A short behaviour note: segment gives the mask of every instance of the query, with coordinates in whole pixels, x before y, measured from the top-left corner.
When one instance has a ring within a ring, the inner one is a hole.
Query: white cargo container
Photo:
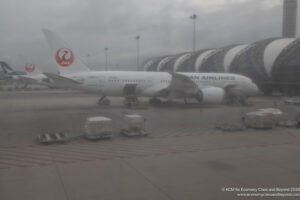
[[[91,117],[86,120],[85,127],[85,135],[87,139],[108,139],[112,137],[113,135],[113,128],[112,121],[111,119],[106,117],[99,116],[97,117]]]
[[[259,109],[259,111],[265,114],[270,114],[273,118],[274,122],[277,124],[284,119],[283,117],[283,113],[280,109],[274,108],[265,108],[263,109]]]
[[[274,127],[281,119],[283,114],[279,109],[271,108],[268,108],[264,109],[260,109],[256,111],[247,113],[244,118],[244,122],[247,127],[261,129],[269,129]]]
[[[146,119],[143,117],[139,115],[135,114],[130,114],[132,115],[126,115],[124,116],[126,124],[127,127],[121,130],[121,134],[125,135],[126,136],[146,136],[147,134],[146,130],[145,129],[145,125]]]

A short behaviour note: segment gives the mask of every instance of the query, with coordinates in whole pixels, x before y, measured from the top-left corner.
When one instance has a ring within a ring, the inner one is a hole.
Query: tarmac
[[[250,106],[200,105],[192,101],[186,106],[181,100],[171,105],[155,107],[148,105],[146,99],[141,99],[141,105],[130,109],[123,106],[121,98],[111,98],[112,106],[97,106],[96,101],[100,96],[67,91],[51,90],[50,91],[22,92],[0,92],[0,199],[7,200],[83,200],[110,199],[165,200],[264,199],[300,199],[300,129],[279,127],[269,130],[260,130],[248,129],[238,132],[224,132],[216,129],[215,124],[222,122],[237,122],[243,113],[260,108],[276,107],[282,109],[285,118],[292,119],[298,112],[298,107],[291,105],[284,105],[279,97],[257,97],[249,100]],[[104,116],[112,118],[115,124],[114,128],[115,134],[111,140],[97,141],[88,141],[80,137],[84,132],[85,119],[92,116]],[[127,138],[120,135],[119,130],[125,126],[123,115],[135,113],[142,115],[147,119],[146,126],[150,136],[137,138]],[[41,145],[36,142],[37,134],[57,132],[65,132],[74,139],[65,144]]]

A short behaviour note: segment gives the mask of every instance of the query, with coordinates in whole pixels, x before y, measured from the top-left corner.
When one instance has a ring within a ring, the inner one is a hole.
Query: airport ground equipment
[[[272,115],[274,119],[276,124],[280,121],[284,120],[283,119],[283,113],[280,109],[276,108],[265,108],[257,110],[259,111],[266,114],[270,114]]]
[[[96,117],[91,117],[86,120],[85,127],[85,136],[86,138],[91,140],[102,139],[108,139],[112,137],[113,135],[113,130],[112,119],[106,117],[100,116]]]
[[[146,123],[146,119],[143,117],[139,115],[135,114],[130,114],[132,115],[125,115],[124,118],[126,122],[126,128],[121,129],[121,131],[120,133],[125,136],[131,137],[138,136],[147,136],[148,134],[146,131],[145,127]]]
[[[256,111],[247,113],[245,115],[243,118],[243,121],[246,127],[260,129],[271,129],[281,121],[283,113],[278,109],[272,108],[268,108],[264,109],[260,109]]]
[[[278,126],[282,127],[291,128],[296,127],[298,124],[299,123],[295,120],[288,120],[284,121],[280,121],[278,124]]]
[[[67,141],[68,139],[66,134],[61,132],[57,132],[59,133],[50,133],[42,134],[37,137],[37,141],[40,143],[45,144],[62,143],[68,142]]]
[[[126,97],[123,102],[125,106],[130,108],[130,107],[139,105],[139,103],[138,98],[134,97]]]
[[[246,100],[247,99],[245,95],[240,91],[235,89],[227,89],[226,92],[225,104],[232,105],[244,105],[244,106],[248,104]]]
[[[295,119],[297,123],[297,128],[300,128],[300,114],[297,114],[295,118]]]
[[[284,98],[284,103],[288,105],[293,105],[300,106],[300,99],[298,98],[286,98],[285,100]]]
[[[123,89],[123,96],[125,97],[124,101],[124,105],[128,107],[135,106],[137,106],[139,103],[137,93],[138,93],[137,84],[126,84]]]

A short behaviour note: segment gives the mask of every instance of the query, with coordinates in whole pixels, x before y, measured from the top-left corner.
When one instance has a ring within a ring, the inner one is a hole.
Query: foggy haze
[[[41,28],[46,28],[58,33],[79,53],[92,69],[99,70],[104,69],[105,59],[104,48],[108,46],[108,64],[113,70],[136,69],[136,36],[140,35],[141,62],[146,59],[157,56],[188,51],[192,50],[192,20],[188,17],[193,14],[197,14],[197,49],[222,47],[230,44],[243,43],[252,43],[265,38],[281,36],[282,14],[282,0],[192,0],[188,1],[178,0],[162,0],[153,2],[149,0],[111,0],[107,1],[87,0],[83,1],[75,0],[56,0],[50,1],[30,0],[26,1],[14,0],[1,0],[0,5],[1,9],[0,18],[1,23],[0,32],[0,59],[8,62],[17,70],[23,71],[24,62],[32,62],[43,71],[50,72],[55,72],[56,68],[51,60],[50,52]],[[297,27],[299,34],[299,19]]]

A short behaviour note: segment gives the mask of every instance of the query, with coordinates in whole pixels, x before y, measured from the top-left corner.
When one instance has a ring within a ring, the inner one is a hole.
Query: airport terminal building
[[[194,52],[187,52],[174,55],[170,55],[149,59],[144,63],[143,68],[146,71],[158,71],[181,72],[199,72],[238,73],[249,77],[254,81],[255,81],[262,91],[266,93],[281,92],[292,95],[296,94],[300,94],[300,38],[270,38],[251,44],[236,44],[217,49],[205,49]]]

